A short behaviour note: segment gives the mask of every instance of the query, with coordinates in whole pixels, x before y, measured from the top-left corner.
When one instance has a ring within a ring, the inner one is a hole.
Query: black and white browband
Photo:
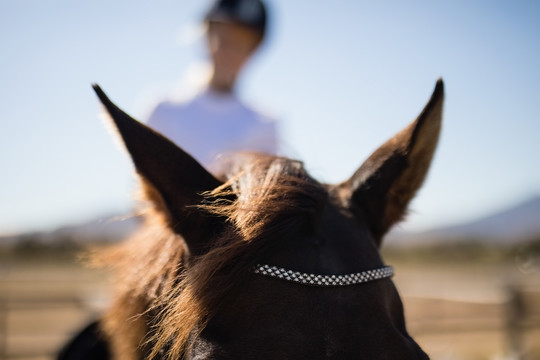
[[[359,284],[381,279],[389,278],[394,275],[393,267],[389,266],[357,273],[338,275],[320,275],[297,272],[274,266],[264,265],[256,265],[253,273],[277,278],[302,284],[316,286],[325,286],[329,287],[336,286],[343,286]]]

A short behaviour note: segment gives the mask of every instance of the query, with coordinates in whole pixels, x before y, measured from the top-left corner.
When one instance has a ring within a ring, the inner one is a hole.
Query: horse
[[[338,184],[322,184],[308,174],[301,162],[278,156],[244,153],[231,157],[222,173],[211,174],[186,152],[158,133],[132,118],[115,105],[97,84],[94,89],[109,115],[131,157],[140,182],[146,220],[143,229],[131,239],[105,254],[101,260],[114,268],[116,288],[114,299],[109,309],[91,331],[107,349],[107,358],[127,360],[144,359],[316,359],[430,359],[407,332],[401,299],[392,280],[393,268],[385,264],[379,252],[385,234],[406,215],[408,205],[425,179],[437,145],[441,126],[444,92],[443,80],[439,79],[427,104],[416,119],[373,152],[351,177]]]

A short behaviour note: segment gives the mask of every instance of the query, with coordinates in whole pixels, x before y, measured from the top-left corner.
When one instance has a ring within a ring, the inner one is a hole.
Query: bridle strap
[[[253,270],[255,274],[273,277],[310,286],[321,286],[325,287],[342,286],[354,285],[392,277],[394,273],[392,266],[386,266],[381,268],[369,270],[357,273],[338,275],[320,275],[297,272],[274,266],[264,265],[257,264]]]

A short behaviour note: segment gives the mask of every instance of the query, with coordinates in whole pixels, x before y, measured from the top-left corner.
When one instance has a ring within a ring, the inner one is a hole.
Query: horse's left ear
[[[438,140],[441,126],[444,91],[443,80],[439,79],[430,100],[416,120],[377,149],[361,166],[350,179],[338,186],[349,196],[349,204],[354,213],[365,220],[370,227],[376,243],[380,246],[383,236],[394,224],[402,219],[405,214],[409,203],[422,184],[430,165]]]
[[[133,119],[111,102],[99,86],[93,85],[94,90],[112,118],[133,161],[137,171],[142,178],[147,191],[154,202],[159,203],[158,208],[163,212],[170,228],[177,233],[182,234],[192,254],[198,254],[207,248],[204,237],[199,235],[205,230],[212,231],[208,227],[210,219],[196,207],[204,200],[201,194],[219,187],[222,183],[212,175],[187,153],[163,136],[145,125]]]

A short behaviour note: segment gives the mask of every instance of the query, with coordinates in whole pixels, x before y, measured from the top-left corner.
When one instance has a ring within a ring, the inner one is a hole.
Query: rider
[[[202,164],[212,170],[216,167],[216,159],[222,154],[233,151],[255,151],[273,154],[277,153],[277,129],[274,121],[242,102],[237,96],[235,89],[238,77],[243,67],[264,40],[267,22],[267,11],[261,0],[218,0],[211,7],[204,20],[207,27],[206,43],[212,67],[211,77],[207,87],[186,102],[161,102],[152,112],[147,124],[170,139],[189,153]]]
[[[235,87],[238,76],[244,65],[262,42],[265,36],[267,19],[266,8],[260,0],[217,0],[205,17],[207,28],[207,45],[212,65],[212,76],[206,89],[187,102],[180,103],[164,102],[157,105],[148,121],[148,125],[169,138],[195,157],[202,164],[209,167],[220,153],[237,150],[250,150],[274,154],[277,150],[277,134],[275,122],[241,102],[235,93]],[[81,360],[110,359],[108,344],[101,335],[97,322],[93,322],[68,343],[57,356],[58,360]]]

